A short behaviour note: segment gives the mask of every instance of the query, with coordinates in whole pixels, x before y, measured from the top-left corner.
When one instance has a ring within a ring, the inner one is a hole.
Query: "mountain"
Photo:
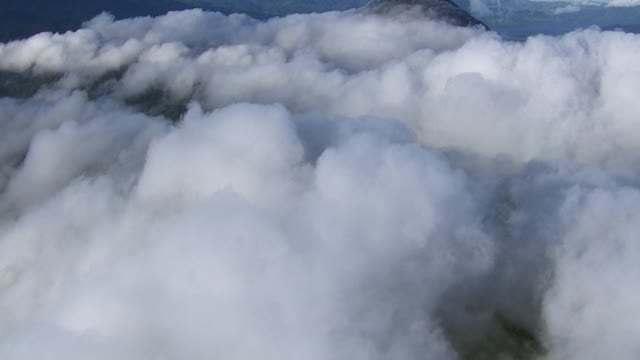
[[[621,29],[625,31],[638,33],[640,29],[640,6],[630,7],[617,7],[600,5],[594,2],[556,1],[500,0],[455,0],[458,5],[483,22],[488,24],[504,38],[516,40],[522,40],[531,35],[541,34],[552,35],[559,35],[582,28],[597,26],[605,30]]]
[[[444,21],[457,26],[483,26],[488,29],[487,26],[450,0],[374,0],[366,6],[366,9],[374,13],[383,14],[395,15],[408,12],[416,13],[431,19]]]

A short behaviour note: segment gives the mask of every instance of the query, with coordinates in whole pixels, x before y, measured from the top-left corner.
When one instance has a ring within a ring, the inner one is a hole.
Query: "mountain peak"
[[[409,13],[414,14],[418,14],[432,20],[441,20],[456,26],[464,26],[464,27],[481,25],[488,29],[486,25],[474,17],[450,0],[374,0],[365,6],[365,9],[373,13],[391,15],[397,15]]]

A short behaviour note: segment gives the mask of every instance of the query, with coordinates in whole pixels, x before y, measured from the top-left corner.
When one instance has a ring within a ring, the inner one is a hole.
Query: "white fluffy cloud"
[[[636,0],[571,0],[567,1],[562,2],[569,4],[556,10],[554,14],[561,14],[566,13],[575,12],[580,10],[580,6],[596,6],[619,7],[631,7],[640,6],[640,1]],[[531,0],[538,2],[549,2],[549,0]]]
[[[638,113],[640,37],[619,32],[579,31],[560,37],[535,37],[521,43],[505,42],[495,34],[412,18],[394,19],[351,12],[288,16],[266,22],[193,10],[158,17],[120,20],[102,14],[74,33],[41,35],[0,46],[0,71],[28,73],[34,79],[53,74],[33,97],[0,99],[0,359],[185,359],[445,359],[507,356],[558,359],[636,358],[639,327],[634,324],[639,256],[634,235],[638,230],[640,143]],[[169,104],[187,104],[176,124],[149,110]]]
[[[640,6],[640,1],[636,0],[614,0],[610,2],[609,1],[608,6],[615,7],[631,7]]]
[[[568,4],[570,5],[563,6],[556,9],[552,12],[556,15],[566,14],[579,12],[581,9],[581,7],[573,4]]]

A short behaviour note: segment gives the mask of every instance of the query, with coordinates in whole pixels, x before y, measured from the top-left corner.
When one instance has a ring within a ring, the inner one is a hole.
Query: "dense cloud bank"
[[[640,245],[636,235],[640,229],[640,102],[639,37],[619,32],[581,31],[561,37],[536,37],[520,43],[502,41],[496,34],[410,18],[393,19],[350,12],[291,16],[260,23],[246,17],[188,11],[158,17],[114,21],[107,15],[98,16],[75,33],[38,35],[23,41],[0,45],[0,72],[38,83],[38,92],[0,98],[0,359],[17,359],[457,359],[534,358],[557,359],[635,359],[640,352],[636,305],[640,302]],[[175,104],[174,121],[162,116]]]

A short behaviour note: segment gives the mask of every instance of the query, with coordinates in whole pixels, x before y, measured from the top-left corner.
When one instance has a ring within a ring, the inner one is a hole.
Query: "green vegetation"
[[[139,95],[132,97],[126,99],[126,103],[140,111],[152,116],[162,116],[174,122],[178,121],[187,110],[187,105],[186,101],[181,101],[173,99],[161,89],[157,88],[152,88]]]
[[[27,72],[18,72],[0,71],[0,98],[5,97],[11,97],[21,99],[25,99],[31,97],[40,89],[44,86],[52,84],[59,80],[62,76],[59,74],[46,74],[38,75]]]
[[[442,324],[445,329],[445,334],[462,360],[533,360],[543,358],[547,351],[537,332],[526,325],[518,322],[497,311],[490,315],[485,324],[479,328],[483,332],[474,334],[460,333],[466,329],[459,329],[455,330],[447,326],[446,321]]]

